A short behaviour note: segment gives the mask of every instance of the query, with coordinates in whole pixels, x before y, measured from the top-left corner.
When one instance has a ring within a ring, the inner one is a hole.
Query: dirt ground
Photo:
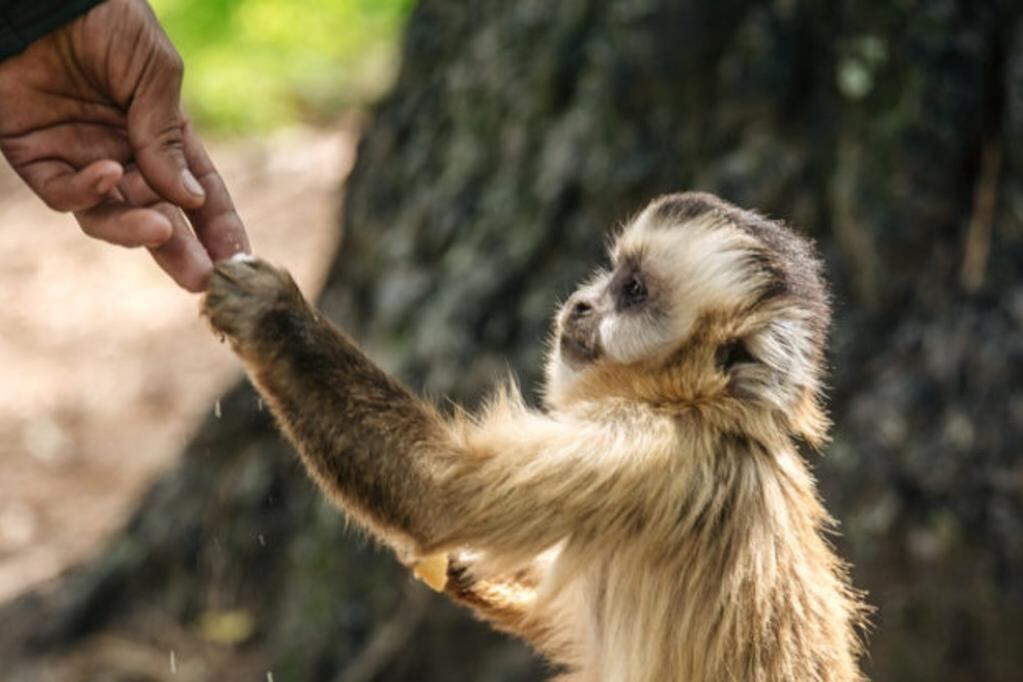
[[[0,602],[52,577],[101,548],[105,537],[115,532],[154,477],[173,464],[179,452],[219,394],[241,375],[240,365],[197,316],[198,298],[174,287],[143,250],[125,250],[85,238],[70,216],[50,212],[0,163],[0,464]],[[292,129],[268,137],[211,144],[211,152],[233,194],[258,254],[289,267],[306,293],[317,291],[338,239],[339,188],[354,160],[355,125],[328,130]]]

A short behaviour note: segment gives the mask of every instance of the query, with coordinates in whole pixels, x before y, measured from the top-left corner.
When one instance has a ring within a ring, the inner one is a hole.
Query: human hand
[[[116,244],[148,247],[158,264],[181,286],[191,291],[202,290],[212,272],[212,262],[249,249],[247,236],[223,182],[180,106],[180,92],[183,64],[145,0],[107,0],[78,19],[31,44],[23,53],[0,63],[0,150],[29,187],[54,210],[73,212],[85,234]]]

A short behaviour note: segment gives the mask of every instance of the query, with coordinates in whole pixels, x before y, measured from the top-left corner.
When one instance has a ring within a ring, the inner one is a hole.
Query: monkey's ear
[[[805,321],[798,319],[778,318],[742,339],[747,356],[739,350],[734,350],[721,356],[734,361],[728,373],[729,389],[736,397],[752,398],[770,405],[786,413],[791,411],[807,390],[815,396],[818,390],[818,374],[812,331]]]
[[[715,364],[719,372],[728,378],[727,390],[734,397],[746,400],[756,399],[761,397],[770,381],[770,371],[751,351],[751,340],[744,338],[736,338],[721,344],[717,349],[715,355]]]
[[[739,363],[748,363],[757,361],[750,351],[745,340],[740,338],[725,343],[718,347],[715,358],[716,364],[720,370],[726,373],[731,372]]]

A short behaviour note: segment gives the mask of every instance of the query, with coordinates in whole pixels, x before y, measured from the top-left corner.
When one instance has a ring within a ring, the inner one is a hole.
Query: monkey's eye
[[[648,294],[646,286],[637,274],[632,274],[624,283],[621,291],[623,307],[629,307],[637,305],[646,300]]]
[[[740,339],[736,339],[719,347],[716,356],[718,366],[725,371],[728,371],[738,364],[756,362],[756,358],[750,353],[744,342]]]

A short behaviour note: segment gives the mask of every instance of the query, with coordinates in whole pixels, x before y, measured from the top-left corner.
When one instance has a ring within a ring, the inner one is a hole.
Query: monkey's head
[[[716,408],[777,419],[789,432],[817,445],[823,438],[827,425],[818,400],[825,339],[830,317],[828,295],[811,244],[784,226],[703,192],[660,196],[620,232],[610,251],[611,268],[600,270],[565,302],[556,315],[548,364],[546,398],[551,407],[564,408],[575,402],[610,397],[639,400],[666,407]]]

